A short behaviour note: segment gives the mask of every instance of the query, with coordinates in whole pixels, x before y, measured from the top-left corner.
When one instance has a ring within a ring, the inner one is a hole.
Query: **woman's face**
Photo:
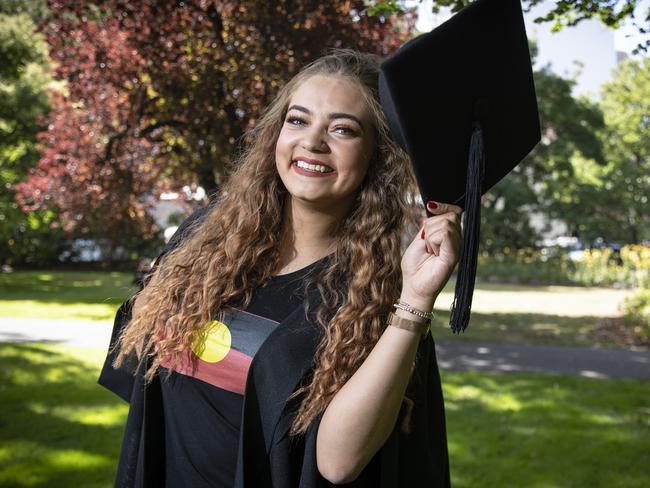
[[[283,125],[276,144],[275,154],[277,170],[288,192],[295,198],[329,208],[344,206],[353,199],[365,176],[374,150],[375,140],[371,116],[362,96],[361,90],[350,80],[332,76],[314,75],[302,83],[291,97]],[[328,172],[324,173],[298,167],[297,161],[302,161],[311,165],[325,166]]]

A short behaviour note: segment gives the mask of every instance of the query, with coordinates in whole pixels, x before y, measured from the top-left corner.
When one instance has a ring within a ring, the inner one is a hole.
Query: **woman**
[[[420,210],[408,197],[418,193],[407,155],[392,141],[377,96],[379,57],[339,48],[303,68],[281,90],[245,139],[245,147],[230,177],[215,200],[188,219],[148,277],[145,287],[131,299],[131,318],[122,322],[112,365],[117,369],[137,355],[139,373],[146,384],[160,377],[161,430],[148,427],[164,446],[164,477],[166,486],[320,486],[352,482],[356,486],[390,486],[388,475],[399,485],[416,474],[423,486],[448,486],[449,480],[443,408],[432,336],[386,325],[390,313],[416,322],[428,313],[459,259],[461,208],[440,204],[420,226]],[[128,435],[123,443],[120,471],[143,461],[133,461],[143,444]],[[423,466],[408,467],[418,449],[428,456]],[[401,246],[403,233],[414,236],[404,252]],[[400,452],[389,456],[387,445],[395,449],[399,440]],[[394,462],[392,474],[387,473],[386,458]],[[137,417],[132,396],[130,416]],[[409,306],[395,308],[396,298]],[[405,396],[411,385],[418,394]]]

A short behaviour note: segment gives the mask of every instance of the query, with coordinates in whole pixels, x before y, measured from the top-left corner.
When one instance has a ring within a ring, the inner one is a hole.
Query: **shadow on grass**
[[[496,375],[442,371],[447,417],[447,427],[452,478],[455,487],[644,487],[650,485],[650,382],[630,380],[595,380],[547,375]],[[104,356],[101,351],[85,360],[71,354],[64,347],[29,343],[0,345],[0,487],[110,487],[113,483],[128,405],[95,383]]]
[[[96,383],[103,357],[89,363],[66,354],[64,348],[32,343],[0,344],[0,486],[23,487],[109,487],[113,484],[128,405]]]
[[[513,343],[584,346],[598,346],[624,347],[625,343],[616,343],[610,339],[603,341],[597,333],[601,325],[606,318],[593,316],[565,316],[549,314],[508,312],[509,313],[488,313],[472,312],[470,324],[464,333],[454,334],[449,329],[450,312],[446,310],[436,310],[434,321],[436,338],[443,340],[478,341]]]
[[[117,272],[90,272],[86,271],[72,272],[23,271],[10,273],[0,273],[0,292],[3,301],[18,301],[31,300],[45,303],[68,304],[76,303],[83,304],[95,304],[99,303],[120,304],[135,292],[137,288],[132,282],[133,275],[129,273]]]
[[[598,380],[548,375],[528,375],[504,376],[474,373],[442,372],[446,408],[452,482],[455,487],[650,487],[650,382],[634,380]]]
[[[568,292],[575,291],[579,292],[588,288],[593,288],[600,289],[609,287],[588,287],[583,285],[566,283],[564,284],[540,283],[519,283],[493,282],[477,278],[475,285],[475,290],[492,291],[506,292],[510,293],[525,292],[547,292],[556,289],[561,288],[563,292]],[[442,291],[448,293],[455,293],[456,275],[452,275],[444,287]]]

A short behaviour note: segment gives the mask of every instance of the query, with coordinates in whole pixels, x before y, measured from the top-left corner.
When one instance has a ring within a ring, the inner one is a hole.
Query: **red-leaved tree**
[[[28,180],[17,186],[19,201],[24,209],[53,208],[60,213],[66,229],[73,234],[110,238],[112,248],[152,235],[156,229],[146,211],[161,191],[176,190],[188,183],[198,183],[211,193],[227,177],[229,165],[243,131],[255,125],[255,118],[276,92],[303,64],[314,59],[330,47],[351,47],[387,56],[412,35],[416,15],[414,10],[399,18],[368,17],[363,1],[314,1],[226,2],[207,0],[164,1],[146,0],[78,2],[74,0],[47,0],[50,16],[39,26],[49,42],[51,58],[56,62],[56,78],[66,81],[64,91],[54,93],[48,129],[39,135],[42,158]]]

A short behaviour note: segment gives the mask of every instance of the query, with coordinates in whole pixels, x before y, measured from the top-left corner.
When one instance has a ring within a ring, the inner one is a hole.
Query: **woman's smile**
[[[312,164],[308,163],[301,159],[297,159],[292,162],[292,167],[298,174],[310,177],[326,177],[335,175],[336,171],[324,165],[318,164]]]

